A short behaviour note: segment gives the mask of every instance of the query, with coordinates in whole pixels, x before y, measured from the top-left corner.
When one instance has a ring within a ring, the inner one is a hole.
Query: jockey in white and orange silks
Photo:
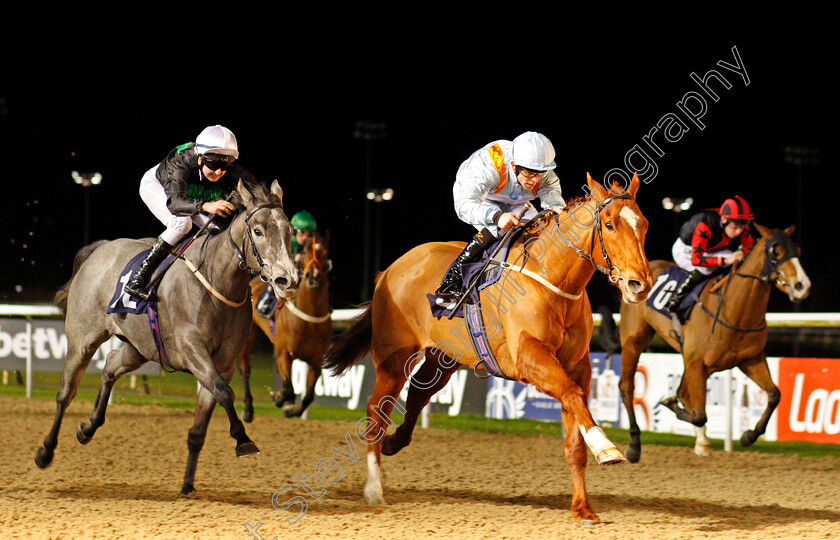
[[[511,141],[505,140],[494,141],[476,151],[462,163],[457,173],[453,191],[455,212],[461,220],[473,226],[479,231],[469,242],[450,268],[435,294],[440,297],[455,299],[460,298],[465,292],[462,282],[461,268],[463,264],[474,260],[500,233],[520,224],[517,216],[527,202],[539,197],[543,209],[553,208],[558,210],[565,207],[559,179],[554,171],[556,167],[554,147],[547,137],[537,132],[525,132]],[[532,208],[522,217],[530,217],[537,212]]]

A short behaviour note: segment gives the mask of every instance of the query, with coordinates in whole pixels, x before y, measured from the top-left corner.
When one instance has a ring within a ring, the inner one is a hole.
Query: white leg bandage
[[[579,424],[578,426],[581,433],[587,446],[596,457],[603,452],[611,448],[615,448],[615,445],[607,437],[604,431],[598,426],[594,426],[587,431],[584,430],[583,426]]]

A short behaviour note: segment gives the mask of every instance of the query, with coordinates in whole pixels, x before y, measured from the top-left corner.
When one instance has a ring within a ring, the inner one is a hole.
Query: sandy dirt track
[[[590,528],[576,524],[570,515],[570,476],[559,440],[545,436],[533,437],[418,429],[413,444],[396,456],[384,458],[386,506],[373,506],[364,502],[361,491],[365,475],[364,449],[355,441],[361,460],[354,463],[338,458],[345,475],[317,501],[298,488],[285,494],[307,497],[311,503],[306,515],[293,525],[286,522],[295,512],[274,510],[270,496],[295,476],[310,475],[310,486],[323,488],[314,475],[315,464],[334,447],[348,449],[344,436],[354,428],[351,422],[306,421],[259,417],[247,429],[263,453],[237,460],[224,414],[216,409],[200,461],[196,482],[197,493],[189,497],[178,496],[186,459],[186,434],[192,420],[192,412],[112,404],[105,424],[86,447],[75,441],[75,428],[90,413],[91,402],[73,402],[63,425],[54,463],[46,470],[36,469],[34,455],[49,427],[54,409],[53,401],[0,397],[3,482],[0,486],[0,538],[53,539],[109,538],[250,539],[245,524],[262,524],[258,530],[263,538],[437,538],[543,538],[654,539],[721,538],[840,538],[840,457],[820,459],[717,452],[709,459],[697,458],[689,448],[644,447],[641,464],[600,468],[590,459],[587,475],[591,504],[604,523]]]

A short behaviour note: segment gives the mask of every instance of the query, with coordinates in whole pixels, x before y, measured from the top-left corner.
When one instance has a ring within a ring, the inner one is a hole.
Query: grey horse
[[[282,208],[282,190],[275,179],[270,189],[260,184],[247,186],[240,181],[231,198],[238,211],[226,231],[197,238],[171,266],[160,281],[157,292],[158,327],[165,357],[173,368],[192,373],[200,383],[193,424],[187,436],[188,458],[181,494],[193,492],[196,467],[212,412],[217,402],[225,409],[230,423],[230,434],[236,441],[236,456],[244,456],[259,453],[235,411],[233,392],[229,384],[235,370],[235,362],[248,334],[252,316],[249,282],[253,274],[271,283],[276,294],[285,299],[294,298],[298,285],[298,273],[291,256],[291,225]],[[44,468],[51,464],[64,412],[76,394],[81,377],[98,347],[112,335],[117,335],[125,344],[109,353],[102,373],[101,384],[89,421],[80,425],[76,432],[78,441],[86,445],[104,421],[109,396],[117,379],[151,360],[160,361],[162,356],[155,343],[147,314],[106,313],[127,262],[150,245],[152,240],[119,239],[97,242],[85,247],[76,255],[72,277],[56,294],[55,303],[64,312],[67,349],[64,368],[56,398],[57,406],[52,426],[35,458],[37,467]]]

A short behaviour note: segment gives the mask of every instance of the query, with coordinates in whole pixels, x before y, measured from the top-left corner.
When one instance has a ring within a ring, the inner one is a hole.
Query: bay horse
[[[277,307],[269,320],[257,312],[257,304],[260,295],[267,285],[256,278],[251,282],[253,311],[253,320],[250,333],[239,357],[240,372],[244,387],[244,406],[242,417],[245,422],[253,421],[253,399],[250,387],[250,359],[253,342],[260,328],[273,344],[276,367],[282,382],[282,389],[273,393],[272,398],[275,406],[282,407],[288,403],[284,411],[285,417],[300,417],[315,398],[315,386],[322,373],[322,362],[332,338],[332,326],[329,290],[329,233],[323,237],[317,234],[309,237],[302,247],[298,264],[301,282],[295,299]],[[306,391],[299,404],[295,405],[296,398],[292,384],[291,373],[293,359],[303,360],[308,366]]]
[[[545,211],[529,222],[522,236],[515,241],[505,270],[495,287],[486,287],[480,294],[480,310],[494,331],[487,338],[504,376],[536,387],[562,404],[562,420],[566,427],[565,456],[573,478],[572,516],[585,523],[600,522],[589,503],[584,482],[588,446],[601,465],[624,462],[622,454],[596,424],[587,407],[591,375],[589,349],[593,328],[591,308],[585,288],[597,268],[608,276],[626,302],[643,302],[653,283],[643,247],[648,224],[634,199],[640,183],[636,175],[624,189],[614,183],[609,191],[587,175],[588,195],[571,202],[561,212]],[[425,293],[435,291],[446,270],[464,246],[463,242],[435,242],[414,247],[378,276],[372,300],[354,325],[334,340],[323,365],[339,375],[370,351],[376,371],[375,387],[367,407],[367,418],[355,426],[358,437],[368,443],[368,475],[363,494],[370,503],[385,503],[381,482],[381,454],[391,455],[408,445],[421,410],[461,365],[479,372],[488,371],[470,346],[463,318],[434,317]],[[411,381],[405,408],[405,422],[392,434],[385,436],[393,406],[403,407],[395,400],[410,375]],[[410,373],[425,358],[416,374]]]
[[[249,282],[251,273],[271,282],[276,294],[292,299],[297,288],[298,274],[290,253],[292,227],[282,208],[282,190],[275,179],[270,189],[260,184],[246,186],[241,180],[230,198],[238,211],[226,230],[191,243],[160,279],[157,294],[157,321],[164,352],[156,348],[147,314],[106,313],[112,298],[119,293],[124,303],[137,300],[114,288],[126,282],[128,275],[121,276],[127,262],[151,245],[152,239],[122,239],[96,242],[81,249],[76,255],[71,279],[57,292],[54,301],[64,314],[67,349],[64,368],[56,398],[57,407],[52,425],[34,460],[38,468],[45,468],[52,462],[64,413],[76,393],[81,377],[98,347],[113,334],[126,343],[108,354],[102,374],[100,387],[89,420],[78,427],[76,437],[80,443],[87,444],[104,421],[109,396],[118,378],[151,360],[166,361],[174,369],[192,373],[199,382],[194,419],[187,438],[188,458],[181,494],[193,493],[196,466],[213,410],[217,402],[226,410],[237,457],[259,453],[235,412],[233,392],[229,384],[235,370],[235,361],[247,334],[251,318]]]
[[[696,437],[695,454],[708,457],[712,448],[705,434],[706,416],[706,382],[710,374],[737,367],[768,394],[767,407],[754,428],[741,434],[740,444],[746,448],[765,432],[768,421],[780,401],[781,393],[772,380],[764,351],[767,339],[766,311],[773,285],[786,294],[793,303],[808,297],[811,283],[799,260],[799,249],[791,238],[794,227],[783,230],[771,229],[755,224],[760,236],[756,244],[740,265],[733,266],[727,276],[716,276],[706,283],[688,321],[679,325],[682,342],[675,336],[673,320],[644,303],[621,306],[619,327],[622,364],[620,385],[622,400],[628,415],[630,441],[624,453],[629,461],[638,462],[641,455],[640,430],[636,420],[633,402],[635,387],[634,379],[640,356],[656,334],[683,356],[684,372],[676,394],[660,401],[679,418],[694,425]],[[655,277],[675,263],[658,259],[650,264]],[[611,315],[604,320],[613,324]]]

